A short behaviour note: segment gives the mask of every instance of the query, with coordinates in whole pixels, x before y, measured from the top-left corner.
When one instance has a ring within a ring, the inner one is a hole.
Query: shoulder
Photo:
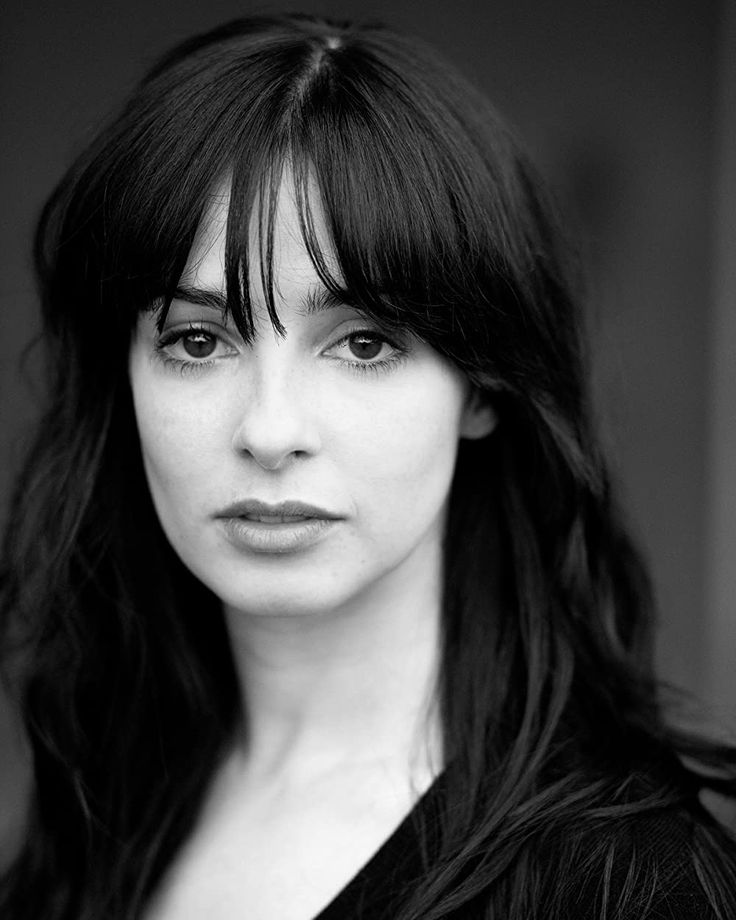
[[[577,836],[574,844],[563,848],[562,875],[558,877],[558,914],[566,920],[598,920],[605,917],[620,920],[730,920],[736,913],[736,845],[720,827],[696,805],[692,808],[681,806],[643,812],[601,822],[597,829],[594,824]]]
[[[572,779],[555,795],[538,796],[535,809],[525,802],[523,813],[509,815],[505,825],[497,820],[489,833],[493,812],[483,826],[477,819],[472,842],[463,831],[463,851],[456,857],[443,839],[442,868],[457,869],[447,888],[444,905],[457,905],[444,915],[455,920],[497,920],[501,917],[517,920],[734,920],[736,916],[736,840],[701,804],[695,788],[673,772],[638,771],[605,775],[598,783],[586,779],[583,788]],[[429,816],[426,827],[446,827]]]

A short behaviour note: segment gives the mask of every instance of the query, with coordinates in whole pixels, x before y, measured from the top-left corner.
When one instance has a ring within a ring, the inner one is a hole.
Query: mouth
[[[246,500],[229,506],[217,514],[227,540],[239,551],[260,554],[279,554],[294,553],[308,548],[319,542],[341,517],[319,506],[291,501],[273,505],[254,500]]]
[[[290,524],[303,522],[307,520],[338,520],[340,516],[321,507],[297,501],[285,501],[274,505],[253,499],[247,499],[228,506],[215,516],[219,518],[240,518],[245,520],[267,524]]]

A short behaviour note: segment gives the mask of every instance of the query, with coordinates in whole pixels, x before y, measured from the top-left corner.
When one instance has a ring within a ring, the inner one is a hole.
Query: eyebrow
[[[225,294],[218,289],[181,284],[175,289],[172,300],[179,300],[200,306],[216,309],[224,314],[227,310],[227,299]],[[321,285],[311,285],[303,298],[303,307],[307,315],[314,315],[328,310],[347,305],[344,299]]]
[[[338,295],[321,285],[319,286],[313,286],[309,288],[304,298],[304,304],[307,315],[312,315],[334,308],[349,306],[346,302],[345,298]]]
[[[213,308],[225,313],[227,309],[227,299],[224,293],[219,290],[212,288],[204,288],[186,285],[178,285],[173,294],[172,300],[179,300],[196,305]]]

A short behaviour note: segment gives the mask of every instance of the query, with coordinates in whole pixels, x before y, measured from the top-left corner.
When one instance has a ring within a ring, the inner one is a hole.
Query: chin
[[[299,570],[289,571],[282,565],[274,564],[268,572],[260,565],[257,570],[248,571],[248,566],[241,566],[237,572],[226,572],[210,573],[211,577],[202,571],[194,573],[221,601],[225,608],[250,616],[261,617],[304,617],[329,615],[346,606],[356,592],[351,591],[349,585],[337,583],[324,572],[316,571],[312,566],[310,572],[299,566]]]

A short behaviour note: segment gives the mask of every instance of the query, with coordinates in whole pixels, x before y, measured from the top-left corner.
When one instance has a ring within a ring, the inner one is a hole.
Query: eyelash
[[[184,329],[170,330],[162,333],[155,343],[154,348],[154,354],[166,368],[179,371],[182,375],[199,372],[206,368],[214,365],[216,359],[205,359],[200,361],[177,358],[170,354],[166,349],[175,344],[187,336],[194,334],[204,334],[216,340],[221,340],[220,336],[204,326],[191,323]]]
[[[166,349],[191,334],[204,334],[216,340],[221,340],[221,336],[204,326],[191,323],[184,329],[172,330],[162,333],[154,345],[156,358],[168,369],[176,370],[183,375],[201,372],[215,364],[216,359],[188,360],[174,357]],[[352,338],[361,335],[375,339],[387,344],[393,349],[393,353],[387,358],[372,362],[352,361],[341,359],[334,359],[359,374],[386,372],[403,363],[409,352],[408,347],[390,339],[382,333],[372,328],[361,328],[352,330],[329,347],[334,348],[344,345]]]
[[[366,374],[371,373],[376,374],[393,369],[403,363],[409,352],[408,346],[397,342],[375,329],[369,328],[362,328],[352,330],[329,347],[336,348],[346,344],[351,338],[362,336],[374,339],[388,345],[394,350],[389,357],[368,363],[356,360],[352,361],[344,359],[335,359],[352,370],[359,374]]]

